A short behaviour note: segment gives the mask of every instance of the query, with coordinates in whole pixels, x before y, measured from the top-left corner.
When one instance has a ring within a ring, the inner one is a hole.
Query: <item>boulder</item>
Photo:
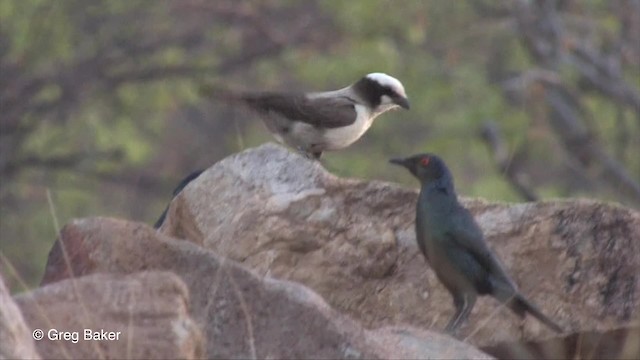
[[[640,325],[636,324],[630,326],[603,331],[587,331],[569,334],[539,341],[526,341],[506,342],[495,344],[481,349],[501,359],[589,359],[640,359]]]
[[[351,316],[371,328],[408,324],[423,329],[442,330],[454,310],[451,299],[419,252],[414,237],[414,210],[418,191],[383,182],[339,178],[327,172],[320,162],[309,160],[273,143],[230,156],[214,165],[189,184],[173,201],[160,231],[205,247],[241,263],[260,274],[302,283],[316,291],[336,309]],[[493,203],[481,200],[460,199],[476,217],[489,242],[524,294],[570,333],[578,331],[606,331],[626,324],[637,318],[640,304],[640,213],[614,204],[585,200],[569,200],[519,204]],[[531,317],[523,322],[488,296],[479,300],[461,337],[471,343],[483,346],[522,339],[533,340],[552,336],[551,332]]]
[[[9,292],[0,273],[0,359],[41,359],[36,349],[32,335],[33,329],[27,326],[20,310],[14,301],[11,297]]]
[[[105,218],[74,220],[64,227],[57,242],[50,253],[43,284],[48,284],[42,290],[75,280],[60,280],[72,276],[79,277],[77,281],[83,281],[87,275],[96,273],[129,274],[152,270],[166,270],[177,274],[187,286],[190,293],[189,307],[191,316],[202,330],[205,341],[204,356],[208,358],[447,358],[491,358],[473,347],[439,334],[412,328],[386,328],[375,330],[366,330],[348,317],[334,310],[315,292],[299,284],[257,275],[234,262],[189,242],[170,238],[143,224]]]
[[[194,359],[203,357],[203,340],[200,330],[188,313],[188,291],[184,283],[174,274],[167,272],[142,272],[128,276],[109,274],[98,274],[61,281],[14,297],[23,313],[30,328],[43,330],[43,338],[35,343],[39,352],[46,359],[110,359],[114,358],[143,359]]]

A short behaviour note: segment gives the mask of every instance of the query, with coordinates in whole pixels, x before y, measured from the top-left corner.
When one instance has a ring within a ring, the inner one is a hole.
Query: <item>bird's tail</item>
[[[534,316],[541,322],[558,333],[562,333],[563,329],[545,315],[533,304],[522,295],[518,291],[514,284],[507,278],[506,281],[497,281],[493,283],[493,290],[492,294],[500,301],[505,304],[515,313],[519,316],[524,317],[528,313]]]
[[[205,171],[203,170],[198,170],[193,172],[183,179],[173,191],[173,196],[172,200],[192,181]],[[163,224],[167,214],[170,204],[168,204],[163,212],[154,225],[154,229],[159,229]]]
[[[204,82],[199,87],[199,94],[203,97],[216,100],[228,104],[243,106],[259,112],[267,110],[270,108],[270,102],[273,102],[275,96],[275,100],[281,100],[279,95],[273,93],[263,92],[240,91],[223,86],[213,82]]]
[[[211,99],[215,99],[227,102],[242,102],[243,100],[242,95],[238,92],[227,88],[213,81],[207,81],[200,84],[198,88],[198,92],[200,96]]]
[[[517,315],[524,316],[527,312],[535,317],[541,322],[558,333],[562,333],[563,329],[557,324],[545,315],[533,304],[529,301],[520,293],[516,293],[515,295],[507,304]]]

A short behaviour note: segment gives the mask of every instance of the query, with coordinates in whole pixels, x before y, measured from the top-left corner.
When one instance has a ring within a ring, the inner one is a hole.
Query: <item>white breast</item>
[[[324,134],[324,140],[327,150],[335,150],[344,148],[350,145],[361,137],[370,127],[375,117],[371,113],[368,108],[362,105],[356,104],[355,109],[357,114],[356,121],[352,124],[348,126],[326,130]]]

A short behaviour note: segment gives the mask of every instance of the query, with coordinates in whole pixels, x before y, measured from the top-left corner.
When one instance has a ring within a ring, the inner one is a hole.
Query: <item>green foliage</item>
[[[395,181],[416,187],[415,181],[405,172],[399,172],[387,163],[388,158],[422,152],[440,153],[451,166],[460,195],[507,201],[521,200],[499,171],[478,132],[484,121],[493,120],[501,127],[510,154],[526,145],[529,159],[561,161],[561,147],[537,110],[533,101],[514,108],[487,74],[487,66],[496,61],[507,71],[521,71],[532,68],[532,60],[515,35],[510,20],[495,21],[478,14],[469,1],[395,1],[391,0],[321,1],[272,0],[259,2],[202,2],[203,9],[189,10],[196,2],[164,1],[150,6],[149,0],[59,1],[35,0],[0,0],[0,35],[6,35],[7,54],[0,53],[4,62],[21,66],[23,77],[69,77],[76,96],[68,109],[41,115],[29,113],[19,119],[21,125],[37,124],[13,158],[18,159],[36,155],[51,159],[79,153],[86,156],[76,165],[62,169],[44,166],[26,169],[2,185],[0,193],[0,242],[3,254],[13,261],[29,285],[36,284],[55,234],[44,191],[51,189],[61,225],[78,216],[109,215],[152,222],[170,199],[171,188],[190,171],[208,166],[230,153],[273,140],[251,113],[230,111],[224,105],[202,98],[197,90],[204,79],[212,79],[234,88],[330,90],[342,86],[369,72],[387,72],[402,80],[411,100],[412,110],[383,114],[361,140],[345,151],[325,154],[327,168],[338,175]],[[611,152],[626,160],[631,174],[640,174],[640,163],[633,160],[640,146],[640,138],[624,138],[620,124],[624,123],[628,134],[639,134],[640,124],[629,110],[622,111],[596,94],[584,98],[594,132]],[[308,40],[290,44],[232,70],[216,71],[216,67],[244,53],[262,49],[261,33],[269,32],[286,39],[295,31],[307,31]],[[606,1],[582,1],[577,10],[594,15],[596,44],[604,43],[620,29]],[[79,66],[92,59],[113,62],[101,79],[74,78]],[[573,190],[550,179],[541,182],[540,193],[545,197],[592,195],[586,190]],[[65,93],[64,82],[51,82],[38,91],[33,101],[56,103]],[[161,191],[119,180],[155,177]],[[630,84],[640,87],[640,70],[629,67],[622,69]],[[238,11],[208,19],[203,13],[217,7]],[[297,7],[308,17],[323,17],[323,21],[305,28]],[[561,68],[560,75],[573,81],[575,68]],[[170,73],[179,68],[195,67],[209,70]],[[155,77],[148,75],[153,70],[169,68]],[[199,36],[184,36],[195,27]],[[122,156],[103,156],[115,150]]]

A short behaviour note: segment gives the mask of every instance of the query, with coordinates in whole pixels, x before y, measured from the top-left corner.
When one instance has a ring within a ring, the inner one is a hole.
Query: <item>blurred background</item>
[[[640,207],[640,0],[453,1],[331,0],[260,0],[89,1],[0,0],[0,270],[14,292],[37,285],[56,234],[56,227],[78,217],[109,216],[153,223],[171,198],[172,189],[191,171],[208,167],[232,153],[273,140],[255,114],[201,98],[197,89],[206,79],[241,89],[296,90],[331,90],[345,86],[372,71],[386,72],[402,80],[412,103],[411,110],[382,114],[363,138],[345,151],[324,153],[325,167],[338,176],[394,181],[417,188],[409,174],[387,164],[390,157],[426,151],[438,153],[451,165],[460,195],[512,202],[533,201],[553,198],[586,197]]]

